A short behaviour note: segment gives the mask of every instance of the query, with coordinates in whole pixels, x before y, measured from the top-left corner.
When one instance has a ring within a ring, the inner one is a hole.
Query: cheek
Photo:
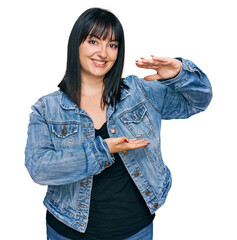
[[[118,50],[117,52],[113,52],[111,55],[111,59],[114,63],[117,59],[118,55]]]

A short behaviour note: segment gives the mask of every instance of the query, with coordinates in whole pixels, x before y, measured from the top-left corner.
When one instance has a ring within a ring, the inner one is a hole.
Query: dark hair
[[[90,8],[81,14],[75,23],[71,31],[68,43],[67,58],[67,65],[65,74],[62,80],[58,86],[62,91],[66,93],[71,100],[79,106],[80,106],[81,87],[81,77],[79,55],[79,48],[80,44],[84,42],[89,34],[97,35],[100,38],[106,39],[109,33],[111,33],[110,38],[115,37],[116,41],[118,41],[118,53],[117,58],[113,66],[108,73],[107,72],[104,78],[104,89],[102,97],[102,107],[104,108],[106,104],[111,104],[112,107],[115,106],[118,101],[120,101],[122,88],[130,88],[124,84],[121,77],[123,69],[124,61],[124,54],[125,50],[124,35],[122,26],[120,22],[116,16],[108,10],[97,8]]]

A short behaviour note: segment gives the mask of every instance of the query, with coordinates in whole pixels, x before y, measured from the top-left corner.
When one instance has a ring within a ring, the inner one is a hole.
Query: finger
[[[152,59],[140,58],[140,60],[136,60],[137,63],[140,64],[153,64],[154,62],[154,60]]]
[[[115,138],[116,140],[117,145],[118,144],[126,142],[127,144],[128,142],[128,138],[123,136],[124,137],[119,137]]]
[[[135,145],[144,144],[150,143],[148,142],[150,141],[143,139],[139,139],[141,140],[134,140],[128,143]]]
[[[136,66],[140,68],[148,69],[152,69],[158,71],[159,67],[158,64],[145,64],[147,63],[137,64],[136,62]]]
[[[147,143],[149,141],[143,140],[132,140],[134,141],[130,141],[129,144],[131,144],[135,145]]]
[[[153,65],[154,66],[150,65],[144,65],[146,64],[142,65],[136,64],[137,67],[147,69],[151,69],[156,70],[154,68],[156,67]]]
[[[151,69],[157,70],[163,63],[160,62],[155,60],[147,59],[145,59],[141,61],[136,60],[135,64],[138,66],[136,67]]]
[[[159,61],[165,63],[163,62],[167,62],[168,59],[166,57],[162,57],[151,55],[152,59],[156,61]]]
[[[150,144],[149,141],[145,140],[139,140],[139,141],[135,143],[134,141],[134,143],[130,143],[126,145],[127,149],[130,150],[131,150],[147,146]]]
[[[157,74],[151,75],[149,75],[143,78],[147,81],[152,81],[161,79],[161,78],[158,73]]]
[[[141,61],[137,60],[136,59],[135,64],[139,65],[143,65],[145,64]]]
[[[149,59],[141,58],[141,61],[146,64],[150,64],[154,63],[153,59]]]
[[[137,141],[137,139],[135,138],[131,139],[128,139],[128,142],[131,143]]]
[[[125,140],[124,141],[119,139],[119,142],[117,143],[125,143],[123,142],[130,143],[140,143],[142,141],[146,141],[143,139],[138,140],[137,138],[129,139],[125,137],[123,137],[121,138]]]
[[[136,60],[135,63],[141,66],[148,65],[148,63],[141,60],[139,61],[140,60]]]

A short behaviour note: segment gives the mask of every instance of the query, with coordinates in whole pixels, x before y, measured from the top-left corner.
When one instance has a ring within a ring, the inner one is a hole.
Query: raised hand
[[[175,77],[180,71],[182,67],[182,62],[178,60],[173,58],[163,57],[159,57],[151,55],[152,58],[150,59],[141,58],[140,60],[136,60],[136,66],[141,68],[152,69],[156,71],[158,73],[151,75],[147,75],[149,76],[144,77],[145,80],[150,81],[162,79],[167,79]]]
[[[115,153],[127,150],[130,150],[147,146],[149,143],[150,145],[149,141],[143,139],[139,140],[135,139],[137,138],[129,139],[125,137],[117,137],[115,138],[108,138],[104,139],[106,142],[108,146],[110,153]]]

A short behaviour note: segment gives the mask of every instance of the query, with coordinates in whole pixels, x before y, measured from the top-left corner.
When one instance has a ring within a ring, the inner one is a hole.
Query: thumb
[[[128,138],[123,136],[124,137],[118,137],[118,143],[128,142]]]
[[[161,78],[158,73],[157,74],[151,75],[149,75],[143,78],[147,81],[152,81],[161,79]]]

